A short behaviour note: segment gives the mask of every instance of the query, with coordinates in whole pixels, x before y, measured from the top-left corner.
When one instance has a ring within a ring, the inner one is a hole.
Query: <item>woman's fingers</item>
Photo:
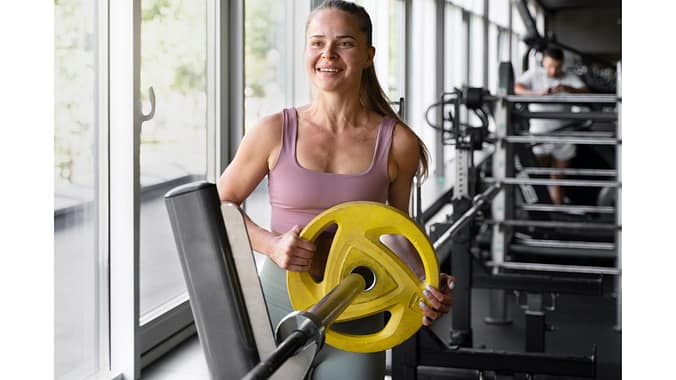
[[[428,305],[421,301],[419,304],[419,306],[423,312],[423,317],[422,321],[423,325],[428,326],[430,326],[434,320],[438,319],[441,315],[441,313],[440,312],[435,310]]]
[[[279,267],[290,271],[301,272],[305,272],[310,270],[316,247],[314,243],[301,238],[298,235],[301,230],[301,226],[295,225],[287,232],[279,236],[275,251],[276,252],[273,256],[273,260],[277,263]]]
[[[426,297],[427,303],[423,302],[420,302],[420,307],[424,314],[423,319],[423,325],[430,326],[434,320],[449,312],[453,301],[451,291],[453,289],[455,278],[444,273],[440,273],[440,289],[427,285],[423,291],[424,296]]]
[[[440,289],[443,293],[448,294],[450,294],[455,284],[455,277],[449,275],[445,273],[441,273],[440,276]]]
[[[434,309],[439,311],[443,313],[447,313],[450,309],[452,303],[452,299],[450,294],[443,293],[437,289],[430,286],[428,286],[422,291],[428,302]]]

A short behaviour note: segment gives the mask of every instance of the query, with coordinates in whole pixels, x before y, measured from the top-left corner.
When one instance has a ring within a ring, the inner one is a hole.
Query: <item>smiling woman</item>
[[[311,103],[266,116],[245,135],[233,160],[223,173],[217,184],[221,201],[242,204],[267,175],[271,213],[271,229],[265,229],[247,217],[247,228],[254,250],[266,256],[261,273],[261,279],[272,324],[276,324],[292,310],[286,287],[286,271],[311,271],[317,278],[322,276],[328,248],[334,233],[330,227],[316,243],[299,238],[299,231],[315,216],[334,205],[350,201],[370,201],[386,203],[407,213],[412,179],[420,165],[425,173],[427,166],[427,152],[420,139],[394,112],[377,79],[374,65],[375,49],[372,45],[372,27],[370,16],[361,6],[346,1],[326,1],[311,12],[306,25],[304,60],[312,91]],[[363,379],[384,378],[385,352],[358,354],[325,346],[315,361],[313,379]],[[449,281],[442,282],[441,290],[433,289],[428,298],[431,307],[423,309],[425,316],[423,323],[429,325],[446,311],[450,301]],[[361,333],[383,329],[384,314],[376,315],[333,326],[344,332]],[[409,249],[405,244],[398,244],[398,248]]]

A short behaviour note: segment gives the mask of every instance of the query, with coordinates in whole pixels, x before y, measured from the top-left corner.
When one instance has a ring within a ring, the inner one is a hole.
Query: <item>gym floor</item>
[[[621,332],[615,330],[616,308],[615,298],[607,296],[580,296],[560,295],[557,300],[557,310],[547,313],[547,323],[553,325],[554,330],[546,334],[546,352],[574,356],[587,356],[593,352],[593,346],[596,345],[597,369],[597,380],[621,379]],[[522,310],[515,306],[514,295],[508,295],[510,308],[509,313],[513,322],[507,326],[496,326],[488,325],[483,322],[483,317],[487,315],[489,291],[482,289],[473,289],[473,311],[474,347],[510,351],[524,351],[524,316]],[[206,364],[197,336],[193,336],[164,357],[143,370],[142,378],[146,380],[210,379]],[[439,370],[419,374],[419,380],[454,379],[478,379],[477,371],[456,370]],[[433,326],[433,331],[443,340],[447,340],[452,317],[448,314]],[[555,379],[573,379],[568,377],[558,377],[538,375],[534,379],[550,380]],[[485,374],[486,379],[513,378],[500,376],[490,372]]]

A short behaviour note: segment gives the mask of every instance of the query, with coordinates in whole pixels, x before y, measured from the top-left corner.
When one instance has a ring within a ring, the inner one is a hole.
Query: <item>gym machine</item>
[[[214,183],[198,182],[177,187],[168,193],[165,198],[187,285],[196,326],[211,376],[215,379],[243,378],[248,379],[300,379],[304,377],[313,359],[327,336],[327,328],[362,290],[372,287],[376,277],[381,282],[387,276],[380,273],[377,264],[369,265],[375,270],[364,270],[358,266],[324,297],[303,311],[295,312],[284,318],[273,335],[242,214],[239,208],[231,204],[221,205]],[[546,362],[529,353],[506,354],[499,352],[461,348],[450,349],[425,327],[414,336],[420,336],[421,345],[413,357],[421,356],[422,364],[438,363],[435,358],[460,369],[469,364],[474,368],[483,368],[495,370],[521,371],[525,368],[534,373],[552,373],[551,368],[559,368],[553,373],[574,375],[593,372],[593,358],[566,358],[552,357]],[[439,277],[434,250],[428,240],[407,230],[405,234],[419,251],[427,252],[422,257],[427,278]],[[328,224],[336,220],[323,218],[319,224],[310,228],[308,238]],[[393,360],[393,377],[397,377],[397,369],[408,361]],[[403,302],[403,309],[418,303],[416,297],[411,303]],[[391,320],[399,320],[399,312],[393,309]],[[396,340],[406,339],[409,335],[397,334]],[[386,349],[400,342],[397,341],[377,350]],[[405,274],[393,272],[400,281]],[[419,323],[421,315],[415,314],[415,318]],[[366,208],[365,214],[375,214]],[[362,231],[358,225],[354,231]],[[402,220],[408,217],[401,213]],[[425,247],[425,240],[431,246]]]
[[[435,367],[446,367],[528,373],[533,374],[543,369],[537,363],[546,363],[549,371],[577,369],[568,376],[594,377],[595,347],[588,358],[565,358],[577,364],[552,363],[552,355],[545,354],[546,312],[554,310],[558,293],[597,296],[603,294],[603,276],[617,276],[618,326],[621,320],[619,233],[621,229],[618,214],[611,205],[553,205],[534,201],[517,206],[522,210],[541,212],[565,212],[605,214],[612,221],[603,223],[591,222],[588,218],[576,221],[564,220],[532,220],[516,218],[515,196],[520,195],[515,189],[528,190],[541,200],[543,189],[537,186],[556,185],[601,188],[619,193],[621,187],[619,162],[621,141],[619,111],[622,103],[619,96],[595,95],[544,97],[512,96],[513,72],[510,64],[505,63],[500,66],[499,94],[494,97],[481,88],[465,88],[442,94],[440,102],[429,107],[449,105],[452,110],[444,120],[451,122],[452,128],[431,125],[442,130],[442,143],[455,145],[456,184],[452,200],[453,212],[447,222],[430,225],[430,234],[442,266],[450,264],[448,272],[465,280],[456,282],[450,339],[447,343],[435,340],[423,331],[406,343],[393,350],[393,379],[415,379],[419,371],[430,371]],[[524,350],[529,354],[528,361],[514,353],[494,354],[516,364],[512,369],[494,368],[480,360],[481,355],[468,356],[456,361],[455,356],[465,347],[472,347],[471,308],[471,288],[491,289],[490,313],[485,322],[491,324],[509,324],[506,308],[505,291],[514,291],[524,310],[526,329]],[[559,142],[616,146],[617,170],[589,169],[549,169],[533,167],[518,167],[524,150],[523,144]],[[559,118],[617,123],[617,134],[580,136],[574,134],[547,136],[518,135],[514,133],[515,125],[530,118]],[[526,231],[541,228],[608,230],[616,232],[616,243],[531,239],[514,230],[526,225]],[[615,259],[617,247],[617,267],[581,265],[565,265],[542,262],[513,262],[513,252],[528,245],[531,253],[541,253],[546,258],[562,254]],[[473,254],[470,247],[470,227],[462,225],[476,214],[484,229],[490,232],[490,259],[486,262],[490,273],[476,273],[472,267]],[[589,105],[596,111],[580,112],[531,112],[524,110],[523,104],[542,103]],[[486,176],[472,165],[472,151],[481,149],[484,142],[494,143],[490,158],[490,176]],[[617,177],[617,181],[609,180],[524,178],[518,170],[525,174],[557,174]],[[475,113],[483,123],[478,127],[460,122],[460,105]],[[486,116],[489,112],[494,116],[496,127],[493,133],[488,133]],[[492,200],[491,210],[481,209],[486,198]],[[471,200],[477,188],[485,191]],[[457,347],[455,353],[449,352],[448,347]],[[444,354],[430,355],[439,349]],[[490,219],[484,218],[484,214],[492,215]],[[487,108],[486,112],[476,111]]]
[[[544,354],[544,334],[546,327],[542,310],[545,306],[541,299],[530,295],[528,304],[532,310],[526,310],[526,316],[535,315],[536,319],[530,318],[527,329],[525,352],[508,352],[472,348],[471,307],[471,289],[479,287],[493,289],[492,299],[503,303],[491,306],[499,311],[505,310],[504,292],[510,290],[541,292],[584,294],[599,294],[601,290],[601,281],[559,278],[549,275],[504,273],[500,270],[493,270],[491,274],[477,275],[473,270],[470,240],[471,222],[490,203],[511,196],[512,189],[498,179],[493,181],[477,196],[478,169],[473,165],[473,152],[482,148],[484,142],[495,142],[499,136],[489,136],[488,123],[484,106],[488,103],[499,103],[500,99],[479,88],[465,88],[442,94],[440,105],[450,105],[452,110],[444,120],[451,122],[451,129],[442,129],[442,143],[455,145],[455,183],[452,199],[453,212],[448,223],[435,224],[431,226],[431,237],[441,265],[450,264],[446,270],[456,277],[452,315],[452,327],[449,341],[445,343],[429,330],[424,329],[406,342],[392,349],[392,379],[416,379],[419,373],[433,372],[440,368],[461,368],[478,370],[481,376],[484,371],[587,377],[595,377],[595,346],[587,357],[575,357]],[[461,105],[474,112],[483,123],[478,127],[461,122]],[[508,323],[505,316],[494,311],[487,321],[493,323]],[[495,146],[494,153],[509,154],[509,146]],[[494,165],[494,174],[505,168]],[[501,88],[508,89],[507,82]]]
[[[621,96],[597,94],[554,96],[517,96],[510,93],[513,83],[511,64],[503,63],[501,67],[500,80],[501,101],[496,104],[495,112],[496,126],[495,138],[496,144],[492,159],[492,177],[483,177],[483,183],[499,182],[506,187],[505,196],[495,198],[492,207],[492,218],[483,222],[492,226],[491,260],[488,264],[497,272],[505,270],[541,273],[560,273],[599,276],[615,276],[617,293],[617,329],[621,323],[621,244],[620,194],[621,189]],[[615,152],[615,169],[556,169],[525,166],[529,145],[534,143],[567,143],[589,146],[612,146]],[[611,126],[615,131],[594,132],[589,130],[533,135],[518,133],[518,127],[532,118],[545,119],[588,120]],[[610,194],[612,200],[594,205],[552,205],[546,190],[546,185],[557,185],[572,188],[602,188],[599,194]],[[526,106],[533,103],[583,106],[594,111],[572,112],[530,112]],[[550,174],[577,175],[583,179],[554,179],[537,177]],[[579,237],[591,237],[590,241],[580,241]],[[548,262],[555,257],[558,261]],[[618,65],[618,79],[621,71]],[[616,88],[621,89],[619,81]]]
[[[221,205],[215,185],[207,182],[196,182],[177,187],[165,195],[165,200],[179,254],[199,338],[212,379],[222,379],[243,378],[263,358],[269,358],[276,349],[276,344],[241,211],[234,205]],[[305,349],[285,362],[271,378],[276,379],[301,379],[307,372],[317,349],[316,345],[308,344]],[[271,364],[277,366],[279,361]]]
[[[164,195],[187,286],[197,330],[211,376],[215,379],[237,378],[250,379],[300,379],[305,376],[314,357],[325,341],[335,347],[356,352],[382,352],[409,338],[422,326],[422,311],[418,305],[425,300],[422,293],[425,286],[439,287],[439,271],[436,254],[424,231],[404,213],[390,206],[375,202],[349,202],[335,206],[315,217],[299,234],[303,238],[313,242],[328,226],[337,225],[324,276],[320,281],[305,272],[287,272],[290,301],[295,310],[282,320],[273,335],[243,217],[237,205],[220,202],[215,185],[207,182],[197,182],[177,187]],[[399,234],[406,237],[418,254],[423,265],[425,279],[421,280],[378,239],[384,234]],[[386,312],[389,316],[381,330],[361,335],[346,334],[330,328],[333,322],[348,321]]]

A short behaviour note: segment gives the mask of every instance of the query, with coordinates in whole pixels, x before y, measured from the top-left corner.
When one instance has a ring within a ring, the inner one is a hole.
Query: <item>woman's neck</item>
[[[335,130],[363,125],[369,120],[369,112],[364,105],[361,104],[358,98],[335,96],[323,94],[319,96],[314,96],[312,102],[307,109],[308,114],[311,119],[319,125],[323,125]]]

